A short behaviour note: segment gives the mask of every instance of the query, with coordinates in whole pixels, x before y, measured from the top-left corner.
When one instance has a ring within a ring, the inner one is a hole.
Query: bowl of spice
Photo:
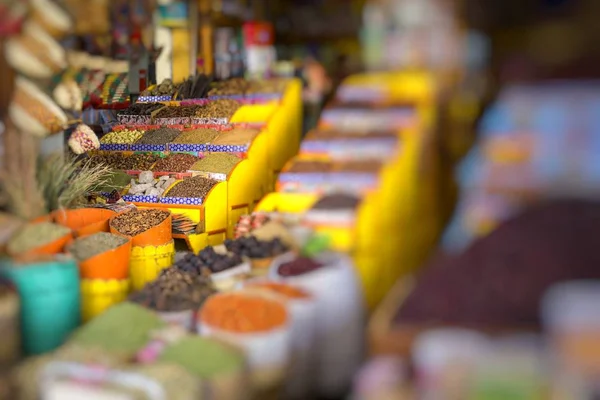
[[[158,209],[136,209],[118,215],[110,219],[110,229],[111,233],[131,238],[133,246],[159,246],[168,243],[172,240],[172,220],[170,211]]]
[[[179,325],[189,330],[193,330],[193,315],[209,296],[213,295],[216,291],[210,278],[210,274],[204,273],[200,274],[183,271],[179,268],[167,268],[161,272],[156,280],[145,285],[143,289],[130,295],[129,300],[158,312],[161,317],[165,322]]]
[[[129,261],[131,253],[131,240],[125,237],[105,232],[101,232],[83,237],[77,239],[67,246],[67,251],[72,254],[79,264],[80,274],[82,278],[91,279],[127,279],[129,274]]]
[[[245,350],[250,368],[252,381],[254,388],[259,391],[277,388],[283,382],[290,357],[290,348],[291,342],[288,310],[285,302],[280,297],[270,293],[240,290],[235,292],[221,293],[211,296],[204,304],[199,313],[197,329],[201,336],[213,337],[235,345]]]
[[[7,245],[7,253],[11,256],[16,257],[24,255],[50,255],[62,252],[64,248],[73,237],[71,229],[51,222],[29,223],[20,229],[12,236]]]

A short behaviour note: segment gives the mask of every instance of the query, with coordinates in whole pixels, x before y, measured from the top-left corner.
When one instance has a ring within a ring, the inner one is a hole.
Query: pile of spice
[[[286,172],[293,173],[302,173],[325,172],[330,172],[333,168],[331,162],[321,161],[295,161],[291,166]]]
[[[182,132],[177,138],[172,141],[172,143],[187,144],[207,144],[212,142],[216,138],[220,135],[220,132],[214,129],[206,128],[199,128],[201,129],[196,129]]]
[[[162,172],[185,172],[191,169],[192,166],[198,161],[198,157],[194,156],[190,154],[182,153],[175,153],[159,159],[152,169],[153,171]]]
[[[216,138],[212,142],[212,144],[217,145],[238,145],[238,146],[250,144],[260,131],[253,129],[235,128],[228,131],[223,132]]]
[[[118,111],[117,115],[132,115],[149,116],[153,112],[165,106],[160,103],[135,103],[131,105],[126,109]]]
[[[112,169],[121,169],[115,166],[119,165],[125,157],[122,153],[112,152],[109,153],[97,154],[90,157],[88,161],[89,165],[93,167],[102,166],[106,166]]]
[[[539,205],[504,223],[489,235],[476,241],[460,255],[436,260],[427,268],[417,282],[416,286],[398,311],[396,321],[400,323],[445,323],[476,326],[508,328],[513,327],[540,327],[540,304],[542,296],[550,286],[563,281],[600,278],[600,255],[597,238],[600,233],[600,202],[569,200],[558,200]]]
[[[194,117],[199,110],[200,110],[204,107],[200,105],[187,105],[183,106],[169,106],[162,109],[155,115],[155,118],[171,118],[190,117]]]
[[[249,85],[249,82],[243,78],[234,78],[227,80],[213,83],[212,87],[208,94],[211,96],[221,96],[240,95],[244,95]]]
[[[131,179],[130,184],[130,188],[128,192],[129,195],[140,195],[142,194],[148,196],[160,196],[177,180],[168,176],[162,176],[158,179],[154,179],[152,171],[145,171],[139,174],[138,180]]]
[[[78,262],[82,262],[95,256],[117,248],[127,243],[128,239],[120,236],[105,232],[101,232],[76,239],[68,248],[68,250]]]
[[[56,224],[48,222],[42,222],[40,223],[35,223],[27,224],[22,227],[12,236],[7,245],[7,249],[10,254],[22,254],[51,243],[66,236],[71,232],[69,228]]]
[[[194,198],[204,198],[218,181],[198,176],[194,177],[188,178],[177,184],[167,192],[166,196],[169,197]]]
[[[105,144],[130,144],[135,142],[142,137],[145,132],[141,130],[129,129],[122,129],[124,130],[114,131],[107,134],[100,139],[100,143]]]
[[[188,336],[168,346],[159,355],[158,361],[182,366],[190,373],[202,379],[207,379],[221,377],[237,372],[245,367],[245,360],[243,354],[226,345],[216,341],[198,336]]]
[[[151,90],[147,89],[143,91],[140,95],[143,96],[163,96],[168,95],[173,96],[177,90],[178,86],[174,84],[171,79],[165,79],[159,84],[154,86]]]
[[[129,236],[134,236],[144,232],[158,225],[167,219],[170,215],[169,211],[154,209],[136,209],[119,215],[112,220],[111,226],[116,229],[120,233]]]
[[[234,167],[241,161],[240,158],[232,154],[226,153],[209,153],[203,158],[199,160],[191,166],[190,170],[214,173],[229,174]]]
[[[278,271],[279,275],[286,277],[293,276],[297,276],[312,272],[319,269],[324,266],[311,258],[305,257],[300,257],[288,262],[280,265]]]
[[[161,128],[150,130],[146,132],[142,137],[137,140],[136,144],[159,145],[163,145],[171,142],[182,132],[176,129],[165,127],[161,127]]]
[[[167,268],[161,272],[156,280],[147,284],[142,290],[130,295],[129,300],[136,303],[151,309],[164,312],[175,311],[194,310],[201,306],[207,298],[216,292],[213,286],[209,274],[198,274],[185,272],[177,268]]]
[[[116,189],[119,192],[123,191],[130,183],[132,176],[122,171],[115,170],[110,172],[107,182],[101,185],[94,187],[92,191],[95,192],[102,192],[109,193]]]
[[[257,259],[274,257],[282,254],[289,250],[288,246],[285,245],[281,239],[277,238],[270,240],[260,240],[253,236],[246,236],[233,240],[229,239],[225,240],[224,244],[228,251],[238,255]]]
[[[96,155],[90,158],[89,162],[91,166],[103,165],[115,170],[120,170],[124,171],[133,170],[142,171],[149,170],[151,166],[155,163],[158,157],[152,154],[137,153],[130,156],[125,156],[120,153],[107,153]]]
[[[152,337],[152,333],[166,325],[154,312],[135,304],[124,302],[111,307],[106,311],[77,330],[71,337],[69,343],[93,349],[102,349],[109,353],[116,353],[131,358],[143,348],[145,347]]]
[[[204,268],[207,268],[210,272],[215,273],[223,271],[242,264],[243,260],[239,254],[226,254],[217,253],[212,246],[208,246],[197,255],[190,253],[185,255],[182,259],[175,263],[175,266],[185,272],[200,274]]]
[[[200,317],[201,321],[213,327],[240,333],[261,332],[269,331],[282,326],[287,322],[287,313],[284,305],[277,301],[257,296],[238,293],[223,293],[218,295],[213,296],[207,300],[200,313]]]
[[[240,108],[242,104],[236,100],[222,99],[220,100],[212,101],[196,111],[195,116],[199,118],[223,118],[230,119],[239,108]]]
[[[360,198],[350,194],[337,193],[329,195],[323,197],[314,204],[311,209],[316,210],[324,210],[347,209],[355,209],[360,202]]]

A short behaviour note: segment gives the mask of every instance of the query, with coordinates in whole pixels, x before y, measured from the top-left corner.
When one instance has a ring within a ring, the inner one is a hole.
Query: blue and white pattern
[[[163,152],[167,151],[167,145],[145,144],[133,144],[129,147],[132,151],[147,152]]]
[[[173,117],[171,118],[155,118],[153,122],[157,125],[189,125],[191,120],[189,117]]]
[[[177,197],[162,197],[159,202],[164,204],[185,205],[202,205],[204,199],[202,198]]]
[[[238,153],[243,153],[247,152],[250,146],[248,145],[217,145],[209,144],[206,151],[211,152],[215,152]]]
[[[139,96],[136,102],[139,103],[151,103],[165,101],[169,101],[173,99],[173,96],[169,95],[163,95],[159,96]]]
[[[101,144],[100,146],[100,150],[111,151],[127,151],[131,148],[129,144]]]
[[[169,151],[174,152],[183,152],[196,153],[203,152],[207,151],[207,145],[205,144],[185,144],[175,143],[171,143],[167,146]]]
[[[127,202],[138,203],[159,203],[159,199],[157,196],[135,195],[124,195],[123,194],[122,199]]]

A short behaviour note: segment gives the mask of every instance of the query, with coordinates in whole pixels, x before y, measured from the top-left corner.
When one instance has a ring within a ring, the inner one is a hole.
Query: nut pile
[[[310,258],[306,257],[300,257],[294,260],[283,264],[279,267],[278,272],[281,276],[295,276],[302,275],[314,271],[323,267],[323,265]]]
[[[130,187],[128,194],[132,195],[161,196],[176,180],[175,178],[171,178],[168,176],[162,176],[158,179],[155,180],[152,171],[145,171],[140,174],[137,182],[133,179],[131,180]]]
[[[141,130],[127,129],[123,129],[125,130],[114,131],[107,134],[101,138],[100,142],[103,144],[130,144],[135,142],[142,137],[145,132]]]
[[[142,137],[137,140],[136,144],[161,145],[169,143],[179,135],[181,131],[172,128],[162,127],[161,128],[150,130],[146,132]]]
[[[150,116],[152,112],[153,112],[164,106],[163,104],[159,103],[137,103],[130,105],[126,110],[121,110],[116,114],[121,115],[131,115]]]
[[[187,131],[182,132],[177,138],[173,140],[173,143],[188,144],[208,144],[214,139],[218,137],[220,133],[216,129],[203,128]]]
[[[102,253],[103,253],[117,248],[128,242],[126,238],[106,232],[101,232],[76,239],[68,248],[68,250],[78,262],[84,261]]]
[[[200,105],[184,105],[182,106],[169,106],[162,109],[155,115],[155,118],[169,118],[190,117],[194,117],[197,111],[204,107]]]
[[[175,266],[183,271],[196,274],[200,274],[204,268],[208,268],[213,273],[220,272],[239,265],[243,262],[241,256],[237,254],[221,254],[216,252],[212,246],[209,246],[204,249],[197,255],[190,253],[176,263]]]
[[[159,160],[152,169],[153,171],[162,172],[186,172],[191,168],[194,163],[198,161],[198,158],[190,154],[180,153],[175,153],[159,159]]]
[[[145,210],[136,209],[119,215],[112,220],[111,226],[116,229],[120,233],[129,236],[134,236],[142,233],[158,225],[167,219],[171,215],[168,211],[153,209],[143,209]]]
[[[212,285],[209,272],[200,274],[194,273],[189,273],[177,268],[168,268],[163,270],[155,281],[149,283],[140,291],[130,295],[129,300],[151,309],[163,312],[169,312],[190,310],[194,310],[200,307],[208,297],[217,292]]]
[[[225,240],[224,244],[228,251],[238,255],[256,259],[274,257],[283,254],[290,249],[278,238],[268,241],[259,240],[253,236],[246,236],[233,240],[229,239]]]
[[[227,174],[241,161],[240,158],[232,154],[226,153],[210,153],[192,165],[190,169],[196,171]]]
[[[218,181],[198,176],[194,177],[188,178],[175,185],[166,195],[166,197],[179,197],[204,198],[210,191],[214,185],[218,183]]]
[[[226,99],[221,99],[223,100],[218,100],[209,102],[208,104],[196,111],[195,116],[201,118],[231,118],[233,115],[242,104],[238,101]]]

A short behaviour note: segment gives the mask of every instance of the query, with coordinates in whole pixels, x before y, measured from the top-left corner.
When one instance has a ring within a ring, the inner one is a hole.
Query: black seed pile
[[[200,274],[204,268],[208,268],[213,273],[220,272],[239,265],[243,262],[241,256],[237,254],[218,254],[211,245],[202,250],[198,255],[188,254],[174,265],[185,272]]]
[[[600,234],[600,203],[576,200],[558,200],[536,206],[506,222],[489,235],[474,242],[468,249],[458,256],[434,261],[419,278],[415,288],[398,311],[396,322],[441,323],[496,327],[539,326],[540,301],[545,291],[552,285],[561,281],[584,279],[600,279],[600,253],[598,249],[598,238]]]
[[[175,138],[181,134],[181,131],[172,128],[162,127],[161,128],[150,130],[145,133],[136,143],[137,144],[159,145],[163,145],[172,142]]]
[[[238,255],[256,259],[273,257],[284,253],[290,249],[278,238],[276,238],[270,241],[262,241],[253,236],[245,236],[234,240],[228,239],[224,242],[224,244],[228,251]]]
[[[197,111],[204,107],[200,105],[186,105],[184,106],[169,106],[162,109],[155,115],[155,118],[171,118],[188,117],[194,117]]]

